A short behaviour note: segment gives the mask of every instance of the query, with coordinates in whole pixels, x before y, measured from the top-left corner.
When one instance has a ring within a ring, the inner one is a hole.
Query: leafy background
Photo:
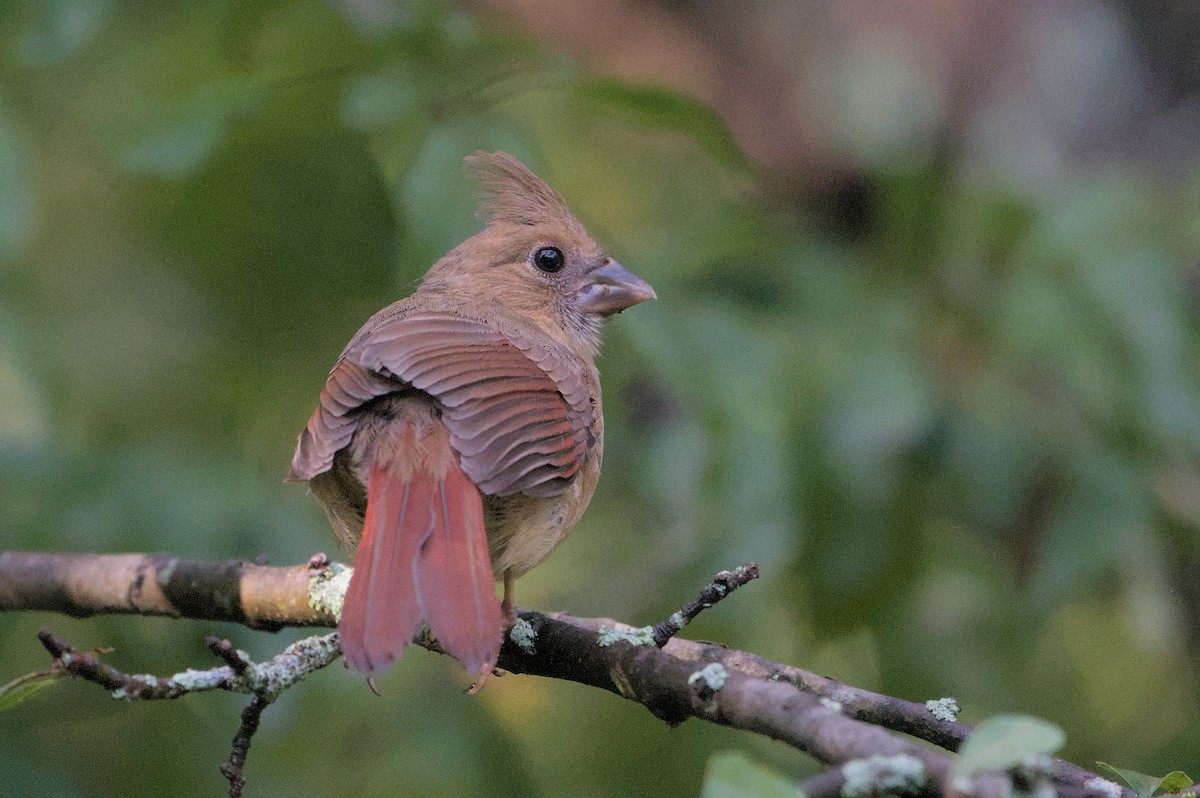
[[[1199,20],[1186,4],[1021,3],[968,9],[910,0],[883,11],[861,2],[564,4],[279,0],[149,4],[99,0],[0,1],[0,540],[6,548],[150,552],[295,563],[335,544],[313,499],[281,480],[296,436],[340,347],[370,312],[408,292],[434,259],[477,228],[460,158],[477,148],[511,150],[560,189],[607,250],[655,284],[660,298],[610,323],[602,363],[609,423],[605,475],[592,508],[568,543],[518,586],[523,605],[648,623],[662,619],[719,569],[757,559],[765,578],[700,620],[689,632],[914,701],[956,695],[972,723],[1004,710],[1046,717],[1067,730],[1066,756],[1152,772],[1200,769],[1200,566],[1200,324]],[[711,754],[737,749],[787,780],[815,772],[812,761],[775,743],[692,722],[670,731],[638,707],[581,686],[510,676],[469,698],[455,663],[417,651],[380,680],[382,700],[340,667],[320,674],[268,710],[246,771],[253,795],[698,795]],[[117,704],[89,685],[64,683],[0,717],[5,796],[215,795],[242,697],[213,695],[166,704]],[[44,623],[80,646],[113,645],[112,663],[129,671],[168,673],[211,661],[200,638],[213,631],[264,657],[298,636],[160,619],[69,619],[28,614],[0,618],[0,681],[46,665],[33,633]],[[714,791],[756,767],[718,756]]]

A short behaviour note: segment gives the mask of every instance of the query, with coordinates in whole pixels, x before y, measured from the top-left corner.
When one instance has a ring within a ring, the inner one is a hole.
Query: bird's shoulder
[[[467,303],[456,297],[418,292],[381,309],[364,324],[347,345],[339,358],[339,362],[348,358],[358,362],[364,352],[385,339],[401,349],[407,340],[414,340],[423,330],[436,328],[448,346],[470,338],[476,345],[486,347],[490,341],[498,346],[510,345],[519,350],[566,391],[585,390],[591,403],[595,401],[599,383],[594,363],[532,320],[510,310],[499,303],[476,300]]]

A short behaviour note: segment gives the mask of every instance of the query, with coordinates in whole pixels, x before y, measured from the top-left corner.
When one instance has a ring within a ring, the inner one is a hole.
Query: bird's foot
[[[480,672],[473,683],[468,690],[468,694],[473,695],[477,694],[488,680],[489,677],[494,673],[498,676],[503,676],[504,672],[496,668],[495,663],[488,663]]]

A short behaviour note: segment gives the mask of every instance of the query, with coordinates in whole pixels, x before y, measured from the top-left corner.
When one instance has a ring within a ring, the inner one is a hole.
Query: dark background
[[[372,311],[408,292],[435,258],[478,228],[460,159],[477,148],[510,150],[558,188],[608,252],[654,284],[660,297],[610,322],[602,360],[608,435],[604,477],[590,512],[552,559],[517,585],[521,604],[646,624],[660,621],[720,569],[757,559],[765,575],[687,632],[911,700],[957,696],[970,723],[1007,710],[1040,715],[1067,730],[1066,757],[1159,773],[1179,767],[1200,777],[1200,458],[1200,157],[1200,6],[1192,2],[616,2],[385,3],[381,0],[149,3],[104,0],[0,1],[0,546],[51,550],[149,551],[294,564],[335,545],[314,499],[282,481],[295,439],[341,346]],[[697,795],[711,753],[736,748],[790,780],[815,771],[811,760],[776,743],[693,721],[671,731],[639,707],[579,685],[508,676],[471,698],[456,663],[418,650],[380,680],[382,700],[339,666],[318,674],[268,710],[247,768],[251,795]],[[1,795],[214,795],[244,696],[205,695],[169,704],[117,704],[92,685],[65,683],[0,716]],[[111,645],[118,668],[164,674],[212,662],[200,638],[215,631],[262,658],[294,638],[211,624],[122,617],[81,621],[30,614],[0,618],[0,682],[47,664],[33,633],[45,623],[80,647]]]

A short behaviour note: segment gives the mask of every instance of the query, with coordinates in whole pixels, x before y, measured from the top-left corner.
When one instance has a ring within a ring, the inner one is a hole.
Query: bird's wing
[[[358,410],[375,398],[412,387],[437,399],[463,470],[484,494],[552,496],[561,493],[581,466],[592,440],[593,408],[585,373],[565,350],[514,324],[501,331],[497,325],[442,310],[404,312],[379,315],[356,336],[333,369],[320,396],[320,403],[300,437],[292,465],[292,479],[307,480],[329,468],[337,451],[348,445],[358,424]]]

